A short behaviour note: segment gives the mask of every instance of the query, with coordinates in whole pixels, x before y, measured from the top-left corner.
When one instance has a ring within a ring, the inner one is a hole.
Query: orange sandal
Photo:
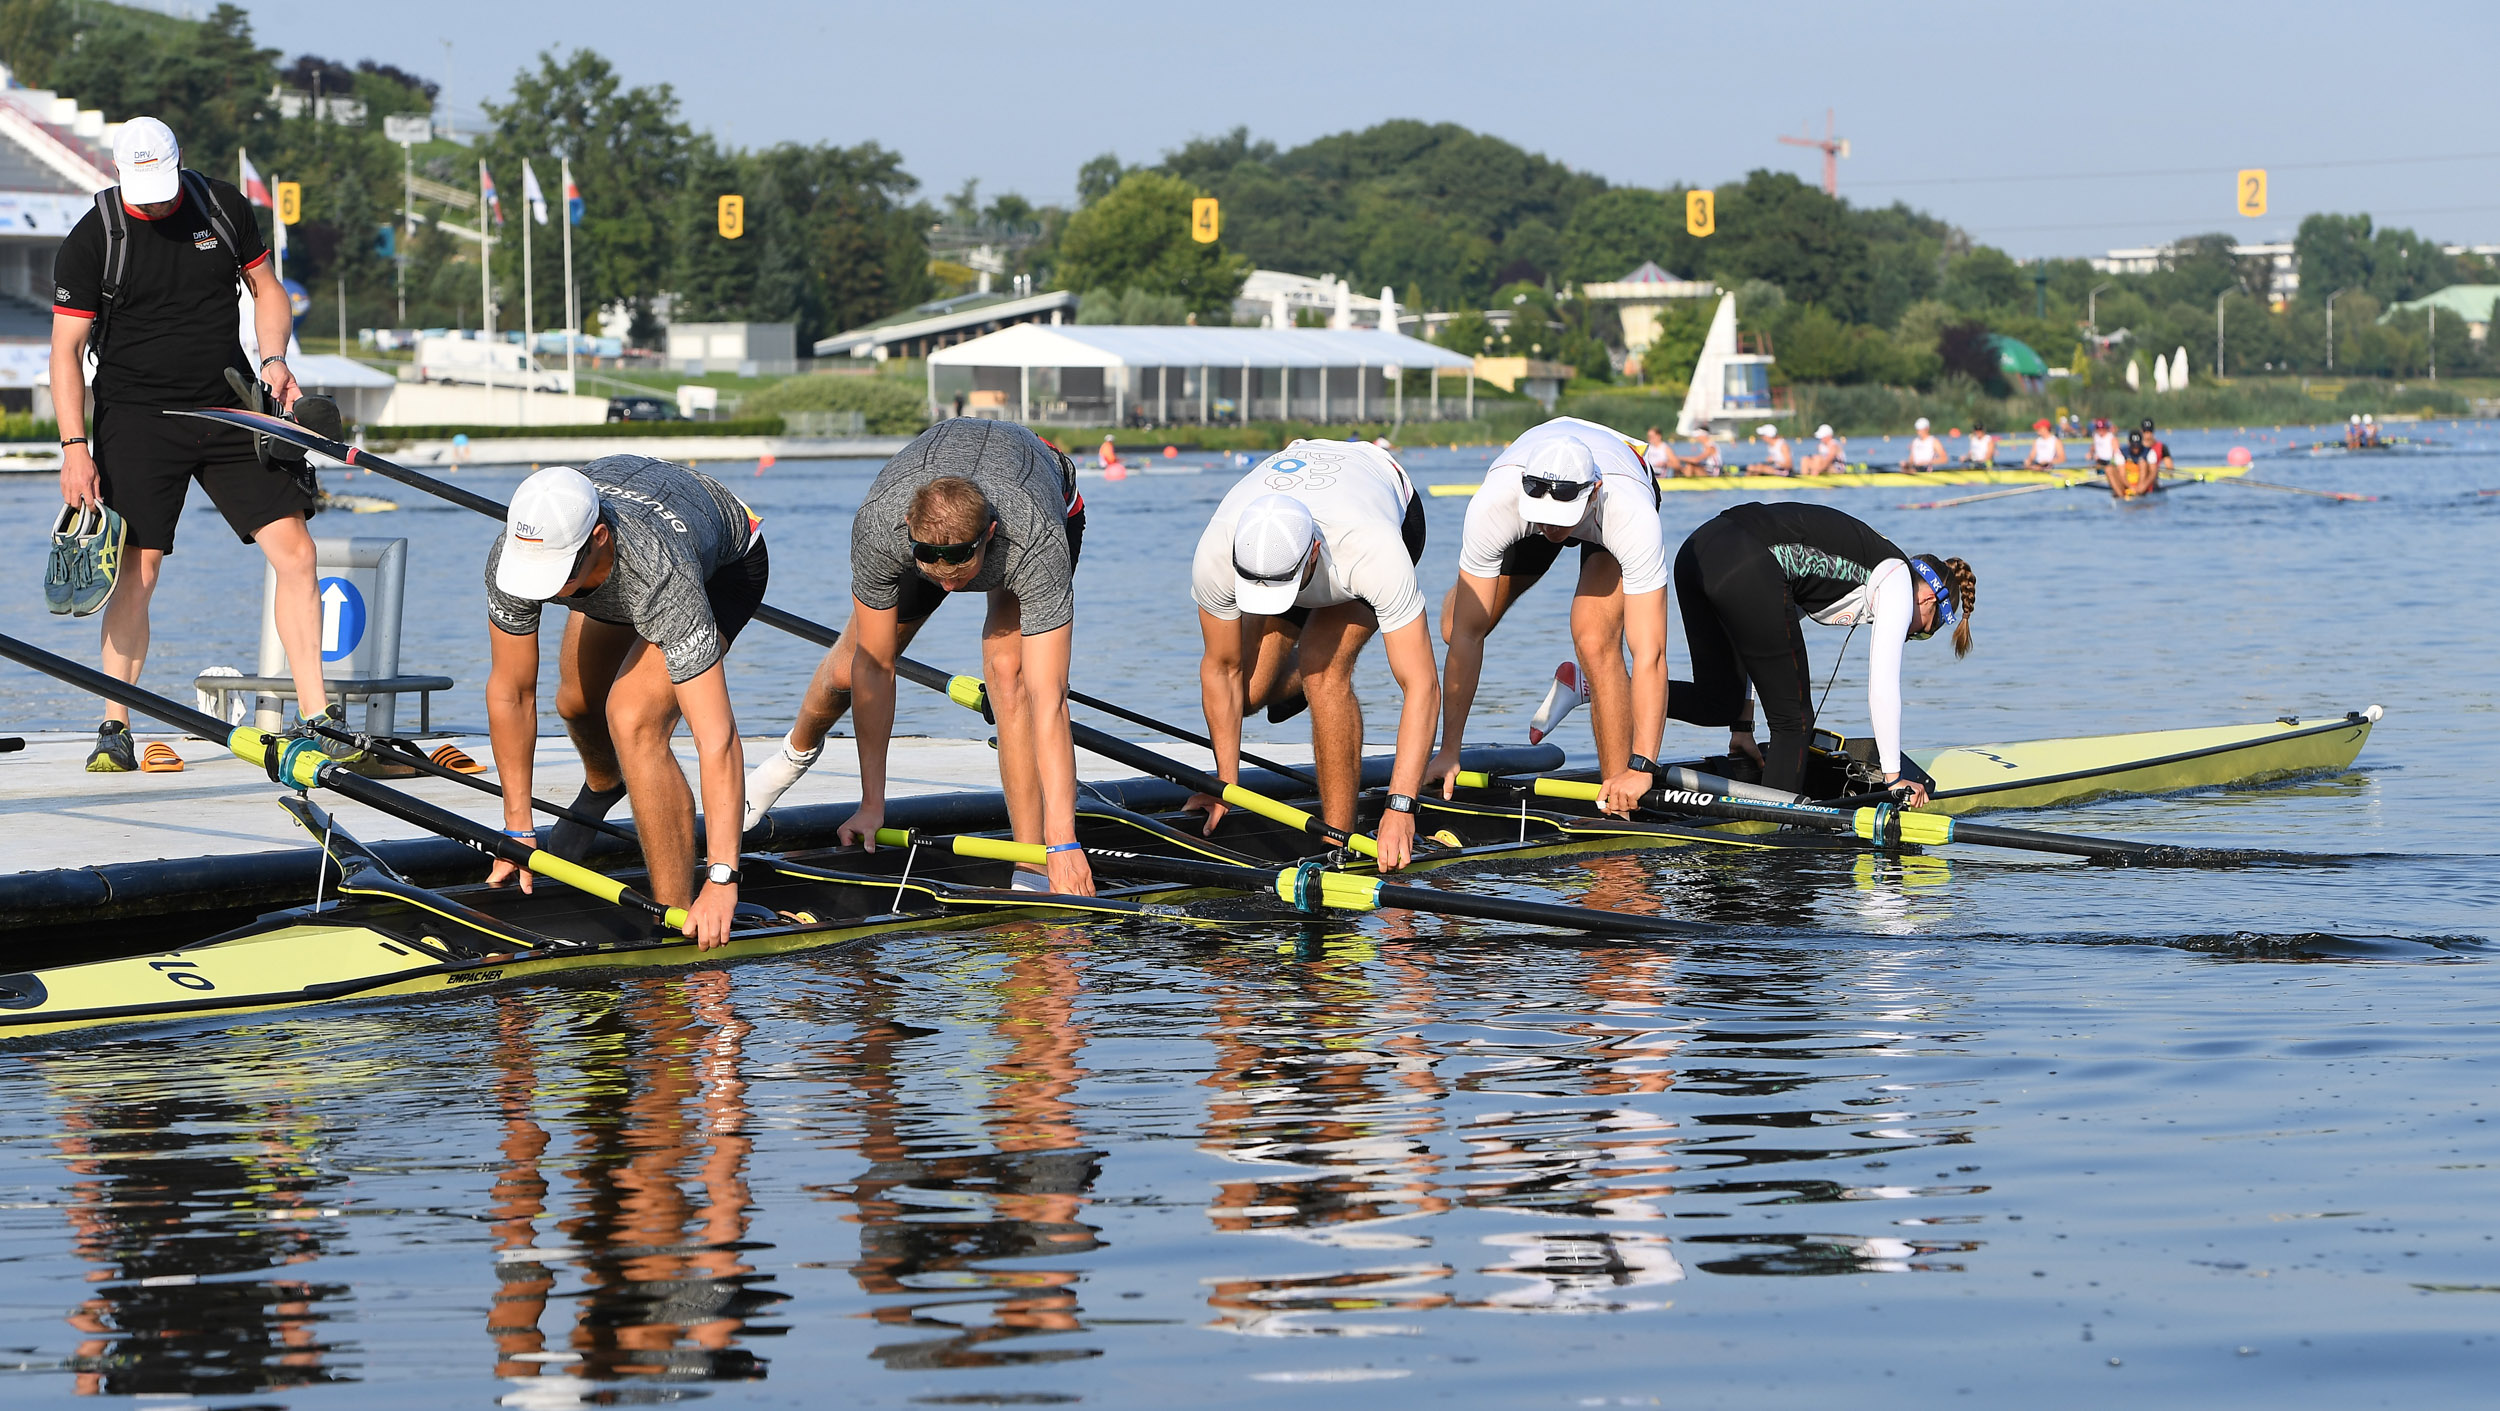
[[[480,774],[486,772],[486,766],[481,765],[454,744],[447,743],[437,748],[429,758],[438,766],[466,774]]]
[[[141,755],[140,772],[182,772],[185,768],[184,762],[170,746],[162,742],[151,742],[145,745]]]

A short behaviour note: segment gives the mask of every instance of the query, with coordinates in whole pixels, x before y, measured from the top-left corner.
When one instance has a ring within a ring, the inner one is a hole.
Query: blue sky
[[[2397,6],[2310,3],[1901,4],[1339,3],[1010,5],[814,4],[777,0],[700,7],[649,0],[521,4],[460,0],[385,6],[321,0],[244,0],[262,44],[349,61],[375,57],[442,80],[465,117],[545,48],[595,47],[634,82],[673,84],[689,120],[746,147],[784,140],[884,143],[936,194],[978,177],[985,192],[1068,199],[1079,163],[1106,150],[1139,163],[1191,138],[1243,125],[1282,146],[1398,116],[1464,123],[1619,183],[1719,182],[1764,166],[1819,180],[1820,154],[1777,143],[1834,110],[1854,153],[1841,166],[1841,194],[1864,204],[1908,200],[2019,256],[2084,254],[2219,228],[2251,240],[2287,238],[2304,213],[2360,210],[2448,241],[2500,243],[2500,5],[2438,1]],[[2234,172],[2253,165],[2273,173],[2270,214],[2251,220],[2232,210]]]

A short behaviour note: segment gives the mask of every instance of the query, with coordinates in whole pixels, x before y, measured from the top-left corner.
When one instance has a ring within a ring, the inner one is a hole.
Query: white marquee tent
[[[1440,419],[1440,379],[1455,372],[1467,387],[1452,412],[1473,415],[1472,358],[1392,331],[1334,329],[1022,324],[932,352],[927,359],[931,409],[1023,421],[1104,425],[1304,420],[1313,422]],[[1423,407],[1405,406],[1404,372],[1429,372],[1429,390]]]

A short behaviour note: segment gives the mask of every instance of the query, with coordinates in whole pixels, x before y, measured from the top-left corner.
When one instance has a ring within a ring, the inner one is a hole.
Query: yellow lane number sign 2
[[[742,195],[728,194],[720,197],[718,203],[718,230],[722,238],[734,240],[742,237],[744,225],[744,204]]]
[[[1710,190],[1692,190],[1686,196],[1687,232],[1696,237],[1707,237],[1715,232],[1715,192]]]
[[[2236,193],[2237,211],[2243,217],[2256,217],[2265,215],[2268,207],[2268,177],[2265,169],[2244,169],[2238,173]]]
[[[1193,199],[1191,229],[1192,239],[1199,243],[1213,243],[1220,237],[1220,213],[1218,199],[1211,197],[1200,197]]]

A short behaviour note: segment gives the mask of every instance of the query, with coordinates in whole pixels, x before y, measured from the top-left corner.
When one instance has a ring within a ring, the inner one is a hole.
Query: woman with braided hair
[[[1693,665],[1693,680],[1671,682],[1668,714],[1695,725],[1731,727],[1730,748],[1763,764],[1763,784],[1792,793],[1801,787],[1815,709],[1801,620],[1871,631],[1867,703],[1885,781],[1915,807],[1927,802],[1926,782],[1902,755],[1900,669],[1903,644],[1951,627],[1957,659],[1970,651],[1976,574],[1963,559],[1906,554],[1863,522],[1824,504],[1785,502],[1739,504],[1694,531],[1678,552],[1672,573]],[[1769,719],[1768,744],[1756,746],[1749,684]]]

